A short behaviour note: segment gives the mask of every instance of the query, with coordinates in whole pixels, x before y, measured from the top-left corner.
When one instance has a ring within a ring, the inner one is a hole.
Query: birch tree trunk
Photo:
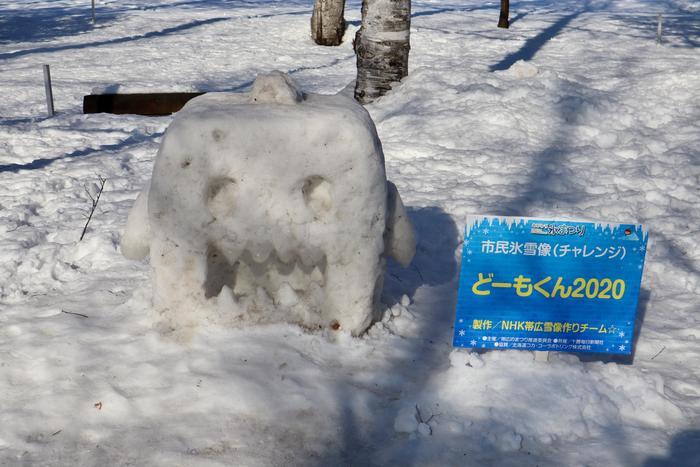
[[[357,58],[357,78],[354,96],[359,102],[365,104],[387,93],[391,88],[393,83],[398,82],[408,74],[408,59],[410,47],[410,22],[411,4],[410,0],[363,0],[362,7],[362,24],[356,35],[354,45]]]
[[[509,28],[509,0],[501,0],[500,5],[501,6],[498,24],[498,28]]]
[[[345,0],[315,0],[311,21],[311,32],[314,42],[320,45],[331,46],[336,46],[341,43],[345,30],[344,12]]]

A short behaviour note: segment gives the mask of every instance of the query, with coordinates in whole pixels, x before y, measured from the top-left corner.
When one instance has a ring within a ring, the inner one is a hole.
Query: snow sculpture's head
[[[395,187],[386,181],[381,145],[369,115],[358,103],[342,95],[326,96],[302,93],[287,75],[277,72],[259,76],[249,94],[208,94],[190,101],[176,116],[163,139],[156,161],[150,186],[139,196],[130,214],[121,248],[126,257],[139,258],[150,253],[153,275],[154,305],[171,327],[176,329],[206,320],[219,323],[290,321],[311,327],[338,326],[357,335],[372,323],[382,288],[386,254],[407,266],[416,248],[413,232]]]

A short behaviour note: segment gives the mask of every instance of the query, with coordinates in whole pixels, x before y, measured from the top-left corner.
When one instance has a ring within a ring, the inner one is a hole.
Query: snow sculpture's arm
[[[385,236],[386,254],[397,260],[402,266],[407,267],[415,255],[416,241],[415,234],[411,223],[408,217],[396,186],[391,182],[387,181],[387,208],[386,231]]]
[[[149,254],[150,246],[150,226],[148,216],[148,200],[150,188],[150,183],[148,183],[136,199],[128,217],[124,234],[121,240],[121,250],[123,255],[129,259],[141,259],[145,257]]]

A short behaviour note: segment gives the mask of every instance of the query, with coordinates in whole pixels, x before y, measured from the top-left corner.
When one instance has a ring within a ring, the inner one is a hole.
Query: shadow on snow
[[[696,429],[681,431],[673,437],[669,445],[669,451],[665,457],[651,457],[645,461],[642,467],[697,467],[700,463],[700,449],[697,448],[700,446],[700,430]]]
[[[104,145],[94,148],[87,148],[74,151],[73,152],[51,158],[40,159],[36,159],[30,162],[22,164],[18,164],[14,163],[10,164],[0,165],[0,173],[9,172],[16,173],[23,170],[33,170],[45,168],[57,161],[62,160],[85,157],[97,153],[104,151],[116,151],[145,142],[145,141],[161,137],[164,133],[160,132],[147,135],[134,133],[122,141],[117,143]]]
[[[59,51],[82,49],[106,45],[111,45],[175,34],[191,29],[228,20],[232,18],[220,17],[218,18],[212,18],[204,20],[197,20],[187,23],[157,31],[153,31],[142,34],[98,41],[84,43],[42,47],[11,52],[0,54],[0,59],[7,59],[39,53],[47,53]]]
[[[63,37],[78,35],[91,31],[95,28],[92,23],[92,18],[90,4],[86,2],[84,8],[69,8],[61,7],[39,8],[9,9],[0,10],[0,45],[18,42],[38,42],[49,41]],[[120,16],[118,13],[105,9],[96,9],[96,15],[99,19],[97,27],[118,20]]]
[[[516,62],[520,60],[531,60],[540,49],[548,42],[555,37],[573,20],[585,12],[589,10],[590,1],[587,1],[582,8],[568,15],[562,17],[543,30],[537,35],[526,40],[526,41],[519,50],[509,54],[497,63],[489,67],[490,71],[507,70]],[[517,20],[523,17],[516,17]]]
[[[352,374],[338,385],[336,398],[340,407],[340,446],[323,454],[315,465],[378,465],[375,456],[382,448],[386,442],[395,436],[393,425],[396,414],[406,401],[398,402],[402,391],[409,388],[395,389],[396,378],[403,378],[412,382],[417,380],[420,386],[427,384],[432,374],[443,371],[450,363],[446,357],[451,348],[452,330],[456,292],[457,263],[455,253],[459,243],[459,234],[457,226],[451,216],[438,207],[412,208],[408,206],[407,211],[415,228],[418,241],[415,256],[409,268],[403,268],[393,261],[388,261],[383,297],[383,301],[390,306],[400,301],[401,296],[405,294],[422,303],[423,316],[413,316],[419,328],[406,337],[393,336],[391,345],[398,347],[398,351],[386,356],[374,371],[374,388],[363,387],[362,383],[354,383]],[[386,413],[382,416],[373,413],[370,419],[366,412],[366,406],[379,407]],[[424,286],[422,293],[416,298],[416,291]],[[418,394],[422,392],[420,388],[410,394]],[[426,302],[437,305],[426,307]],[[378,322],[373,326],[383,326]]]

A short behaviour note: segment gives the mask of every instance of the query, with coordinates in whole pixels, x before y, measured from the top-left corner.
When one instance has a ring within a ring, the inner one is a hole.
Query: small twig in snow
[[[93,204],[95,203],[95,199],[91,192],[89,190],[87,186],[83,186],[84,190],[93,203]],[[98,178],[100,178],[99,175]]]
[[[104,188],[105,183],[107,179],[103,177],[98,175],[98,180],[100,181],[100,185],[97,192],[95,196],[91,194],[87,187],[84,187],[92,203],[92,206],[88,217],[80,237],[79,241],[81,241],[84,237],[91,219],[99,201],[102,192]]]
[[[657,357],[665,350],[666,346],[663,346],[661,350],[650,359],[653,360]]]
[[[397,275],[390,272],[389,271],[389,275],[395,278],[397,281],[402,282],[403,282]]]
[[[425,281],[423,277],[421,272],[415,264],[414,267],[418,273],[419,276],[424,283]]]
[[[62,429],[59,429],[59,430],[51,434],[51,436],[55,436],[62,432]]]
[[[415,406],[419,422],[427,424],[431,421],[437,416],[438,416],[442,415],[440,413],[436,414],[435,413],[431,413],[431,415],[427,420],[423,420],[423,417],[420,411],[418,404],[415,405]]]
[[[62,313],[74,315],[79,316],[84,318],[88,318],[89,316],[80,313],[63,310],[61,310]]]

